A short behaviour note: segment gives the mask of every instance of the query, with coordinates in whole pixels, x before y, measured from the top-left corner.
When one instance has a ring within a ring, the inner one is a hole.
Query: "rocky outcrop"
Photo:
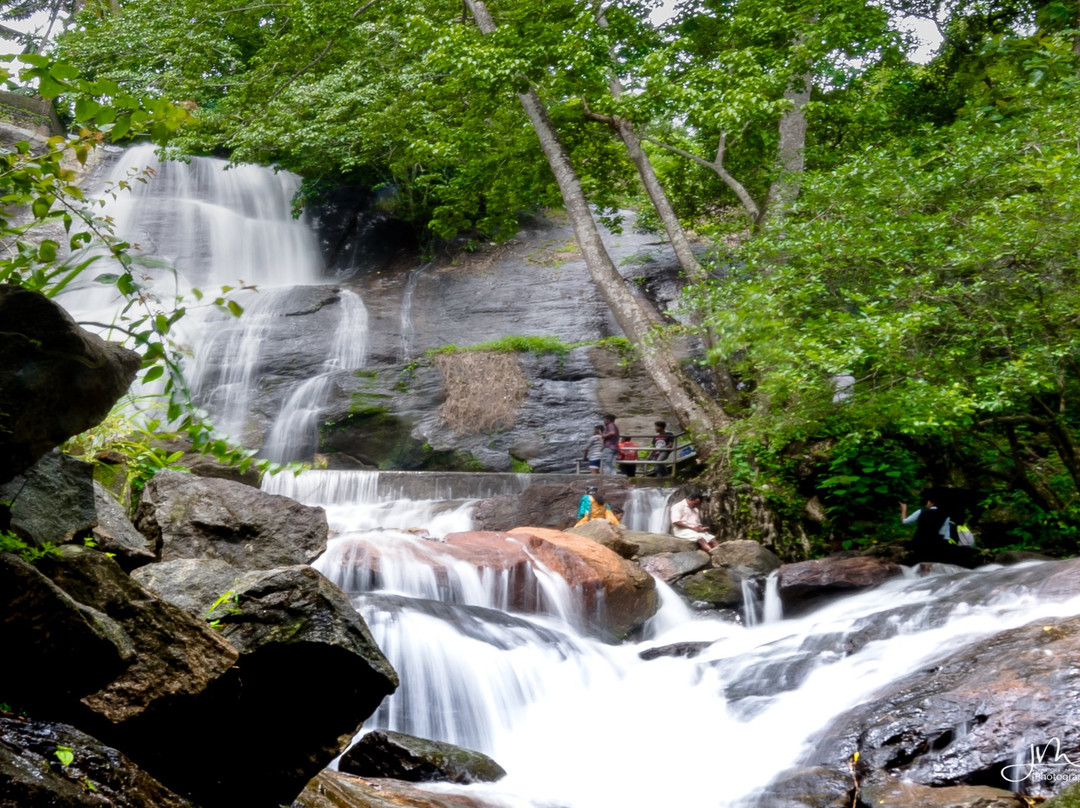
[[[196,808],[192,803],[167,789],[120,752],[68,725],[0,714],[0,803],[5,806],[71,808]],[[65,748],[71,756],[70,762],[63,761],[58,753]]]
[[[157,473],[145,487],[135,518],[137,528],[159,548],[162,561],[184,558],[218,558],[240,569],[266,569],[310,562],[325,550],[328,531],[325,513],[321,508],[304,506],[289,498],[255,491],[249,486],[229,480],[205,478],[176,471],[166,470]]]
[[[830,557],[784,565],[778,569],[778,589],[785,613],[789,615],[803,612],[837,595],[876,586],[892,578],[902,575],[902,568],[895,563],[867,557]]]
[[[29,467],[44,454],[70,437],[98,424],[130,386],[142,363],[138,354],[113,343],[109,343],[79,327],[65,311],[43,295],[14,286],[0,285],[0,414],[0,483],[5,483]]]
[[[392,779],[366,779],[327,769],[312,780],[292,804],[292,808],[501,808],[506,804],[501,800],[487,801],[481,795],[427,791],[416,785]]]
[[[365,735],[339,759],[339,771],[363,777],[381,777],[413,782],[447,781],[462,784],[497,781],[506,775],[505,770],[489,757],[481,753],[445,743],[423,739],[401,733],[386,731],[375,731]]]
[[[758,542],[750,540],[734,540],[721,543],[709,553],[711,565],[728,569],[738,581],[763,577],[782,566],[782,561],[778,556]]]
[[[832,720],[805,764],[836,772],[836,779],[823,778],[797,805],[816,808],[832,804],[843,795],[834,789],[856,751],[860,754],[856,770],[861,780],[881,771],[914,784],[936,788],[960,785],[981,785],[1043,797],[1063,789],[1067,781],[1041,778],[1059,772],[1061,760],[1080,760],[1080,707],[1075,695],[1080,689],[1080,669],[1067,662],[1080,655],[1080,618],[1042,621],[998,634],[942,658],[927,669],[894,682],[861,705]],[[1042,749],[1044,765],[1036,763]]]

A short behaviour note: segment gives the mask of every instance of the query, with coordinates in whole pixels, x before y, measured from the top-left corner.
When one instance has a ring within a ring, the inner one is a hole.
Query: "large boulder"
[[[314,777],[292,804],[292,808],[502,808],[506,803],[501,800],[488,801],[478,794],[428,791],[419,786],[393,779],[366,779],[328,769]]]
[[[581,596],[588,620],[618,638],[641,626],[659,608],[654,579],[636,564],[623,558],[594,541],[568,533],[531,527],[518,527],[508,533],[527,548],[529,555],[566,580],[570,587]]]
[[[735,540],[722,542],[710,552],[712,566],[727,569],[739,581],[763,577],[782,566],[782,561],[776,554],[756,541],[748,540]]]
[[[200,477],[179,471],[165,470],[156,474],[145,487],[135,518],[137,528],[160,548],[161,561],[183,558],[219,558],[240,569],[265,569],[309,563],[325,550],[328,532],[325,514],[322,508],[305,506],[289,498],[253,490],[250,486],[229,480]]]
[[[197,808],[192,803],[167,789],[120,752],[69,725],[0,715],[0,805],[24,808],[47,806],[51,808],[176,808]],[[56,752],[66,747],[72,757],[68,764],[61,760]]]
[[[677,582],[677,588],[693,603],[719,608],[739,608],[744,602],[741,583],[735,579],[727,569],[719,568],[710,568],[685,577]]]
[[[934,663],[932,668],[894,681],[862,704],[837,717],[819,734],[817,745],[804,763],[846,773],[855,751],[860,752],[856,771],[861,779],[883,770],[917,785],[940,787],[974,783],[1036,796],[1048,796],[1062,790],[1068,781],[1052,776],[1060,771],[1061,761],[1080,761],[1080,670],[1073,662],[1080,654],[1080,617],[1046,620],[1008,630],[961,649]],[[823,793],[805,804],[825,805],[836,795]]]
[[[214,682],[231,670],[238,657],[237,651],[202,621],[154,595],[134,581],[103,553],[76,545],[65,545],[59,557],[41,560],[38,566],[67,595],[87,607],[107,616],[121,628],[135,652],[122,672],[99,690],[83,698],[82,702],[94,713],[117,727],[149,713],[171,712],[202,697]]]
[[[680,580],[709,566],[710,560],[709,554],[699,549],[675,553],[660,553],[643,558],[640,562],[641,568],[668,584],[673,584]]]
[[[793,614],[805,611],[837,595],[873,587],[903,574],[901,567],[895,563],[867,557],[830,557],[783,565],[778,570],[778,591],[786,614]]]
[[[46,543],[59,544],[69,541],[78,535],[87,535],[97,523],[97,517],[92,465],[54,450],[47,453],[5,485],[0,485],[0,501],[11,501],[10,511],[11,529],[32,543],[40,546]]]
[[[79,327],[66,312],[43,294],[8,285],[0,285],[0,404],[0,484],[10,480],[63,441],[99,423],[132,383],[142,363],[138,353],[105,341]]]
[[[83,604],[65,592],[38,569],[12,554],[2,553],[0,557],[0,642],[9,660],[0,667],[0,691],[23,706],[35,710],[48,708],[55,712],[74,711],[78,700],[105,687],[125,670],[135,656],[134,645],[119,623],[102,612]]]
[[[624,541],[630,543],[636,547],[635,556],[641,558],[662,553],[676,553],[690,551],[697,549],[697,543],[693,540],[685,539],[666,534],[659,534],[630,530],[623,530],[621,536]]]
[[[363,777],[386,777],[411,782],[445,781],[463,784],[497,781],[506,775],[506,771],[487,755],[450,744],[390,731],[374,731],[365,735],[340,758],[338,766],[340,771]]]
[[[522,527],[506,533],[475,531],[447,535],[442,551],[483,570],[499,572],[507,587],[506,600],[510,610],[530,612],[554,608],[555,604],[548,604],[533,569],[537,562],[566,581],[567,585],[579,593],[582,611],[577,617],[583,628],[606,638],[621,637],[641,625],[655,613],[658,603],[654,580],[637,565],[622,558],[604,546],[582,536],[544,528]],[[371,558],[368,563],[377,564],[378,558]]]
[[[268,799],[297,793],[305,783],[343,750],[360,725],[398,685],[398,677],[373,640],[367,626],[339,588],[309,566],[300,565],[272,570],[240,572],[219,559],[181,559],[142,567],[133,574],[160,595],[196,615],[212,619],[223,637],[240,652],[238,666],[244,687],[237,703],[221,716],[254,738],[273,739],[272,743],[245,745],[230,755],[236,772],[258,772],[257,782],[247,796],[257,805],[256,792]],[[334,709],[314,709],[309,700],[294,697],[288,687],[334,693]]]

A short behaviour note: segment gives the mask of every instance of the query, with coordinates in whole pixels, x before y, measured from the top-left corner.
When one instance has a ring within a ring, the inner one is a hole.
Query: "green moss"
[[[377,379],[378,375],[378,371],[373,369],[361,369],[354,372],[354,376],[358,378]]]

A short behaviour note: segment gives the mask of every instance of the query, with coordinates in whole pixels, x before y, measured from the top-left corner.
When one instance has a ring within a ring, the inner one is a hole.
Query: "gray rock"
[[[106,686],[124,671],[135,657],[135,648],[119,623],[100,611],[75,600],[35,567],[10,554],[0,554],[0,644],[7,652],[8,662],[0,667],[0,692],[16,694],[27,707],[47,706],[54,711],[73,708],[74,703]],[[79,660],[73,669],[72,661]]]
[[[782,565],[781,559],[774,553],[757,542],[750,540],[735,540],[720,543],[710,554],[712,566],[727,568],[738,581],[765,576]]]
[[[411,782],[448,781],[463,784],[497,781],[506,775],[506,771],[487,755],[450,744],[418,738],[407,734],[388,731],[375,731],[365,735],[340,758],[339,767],[341,771],[363,777],[384,777]]]
[[[639,563],[646,571],[659,578],[666,583],[671,584],[688,575],[703,569],[708,566],[710,562],[708,554],[700,550],[694,550],[676,553],[661,553],[642,558]]]
[[[891,683],[861,705],[835,718],[822,732],[817,746],[806,763],[846,772],[851,755],[858,749],[860,777],[884,770],[913,783],[936,787],[974,782],[1011,791],[1030,759],[1029,744],[1060,744],[1049,748],[1048,761],[1059,753],[1071,760],[1080,760],[1080,707],[1075,695],[1080,689],[1080,671],[1072,662],[1080,652],[1080,618],[1041,621],[995,635],[940,659],[930,668]],[[1024,777],[1025,794],[1048,796],[1064,789],[1066,781]],[[1036,766],[1037,773],[1059,771],[1054,765]]]
[[[136,514],[135,523],[139,530],[152,541],[160,543],[162,561],[184,558],[218,558],[240,569],[267,569],[311,562],[325,549],[328,531],[325,513],[322,508],[304,506],[286,497],[267,494],[240,483],[166,470],[156,474],[146,486]]]
[[[138,354],[113,343],[109,343],[79,327],[67,313],[44,295],[9,285],[0,285],[0,399],[0,483],[6,483],[51,449],[100,422],[129,387],[142,364]]]
[[[870,557],[829,557],[780,566],[778,573],[778,587],[785,614],[794,614],[808,610],[837,595],[876,586],[887,580],[902,575],[901,567],[894,563]]]
[[[129,571],[140,565],[149,563],[155,560],[155,550],[141,533],[134,527],[123,508],[104,486],[95,481],[93,485],[96,520],[97,524],[91,532],[98,549],[104,552],[112,554],[122,568]]]
[[[20,535],[39,546],[45,543],[59,544],[72,540],[75,536],[88,534],[97,523],[92,465],[53,450],[43,456],[32,466],[0,488],[0,500],[11,501],[11,527]]]
[[[132,571],[131,575],[134,580],[164,599],[201,619],[207,618],[209,610],[220,597],[235,590],[235,583],[242,572],[221,559],[211,558],[177,559],[171,561],[149,564]]]

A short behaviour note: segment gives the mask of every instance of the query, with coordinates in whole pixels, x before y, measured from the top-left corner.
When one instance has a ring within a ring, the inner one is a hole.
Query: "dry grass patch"
[[[440,416],[456,434],[476,433],[512,425],[528,392],[528,384],[515,354],[486,351],[468,351],[436,356],[436,365],[442,374],[447,395],[444,403],[440,409]]]

